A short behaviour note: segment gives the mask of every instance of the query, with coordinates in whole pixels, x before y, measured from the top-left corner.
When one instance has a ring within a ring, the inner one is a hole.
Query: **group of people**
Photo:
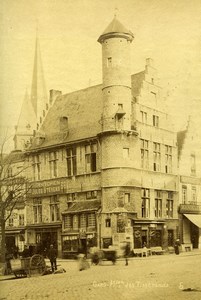
[[[57,269],[57,251],[54,247],[53,244],[51,244],[49,250],[48,252],[47,250],[47,256],[49,259],[50,260],[52,273],[54,273]],[[129,242],[125,242],[124,247],[124,251],[125,265],[128,266],[128,259],[130,255],[131,250],[130,248],[130,244]],[[22,253],[22,257],[25,258],[30,257],[30,249],[29,249],[26,244]],[[175,254],[177,254],[177,256],[180,252],[180,243],[179,239],[177,239],[174,244]],[[81,260],[79,256],[80,265],[80,267],[83,260],[83,256]],[[146,247],[146,244],[143,244],[143,247]],[[81,266],[80,269],[82,269]]]

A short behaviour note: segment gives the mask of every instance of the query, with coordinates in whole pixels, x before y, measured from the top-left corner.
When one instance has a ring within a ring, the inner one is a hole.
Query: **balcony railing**
[[[179,212],[182,213],[201,213],[201,202],[196,202],[192,201],[184,204],[180,204],[179,208]]]

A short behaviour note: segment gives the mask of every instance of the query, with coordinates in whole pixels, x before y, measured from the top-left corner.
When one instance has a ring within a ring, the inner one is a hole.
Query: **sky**
[[[201,0],[196,0],[71,0],[0,0],[0,59],[1,63],[0,72],[0,132],[4,135],[7,130],[12,135],[18,120],[22,103],[26,90],[30,95],[33,67],[36,33],[37,27],[45,80],[48,94],[50,89],[61,90],[63,94],[103,82],[102,81],[101,45],[96,41],[113,18],[115,13],[122,24],[133,32],[135,37],[131,47],[131,69],[133,74],[144,69],[146,58],[151,57],[154,61],[157,69],[161,84],[164,88],[170,113],[173,115],[176,129],[181,130],[185,125],[187,117],[194,103],[201,103]]]

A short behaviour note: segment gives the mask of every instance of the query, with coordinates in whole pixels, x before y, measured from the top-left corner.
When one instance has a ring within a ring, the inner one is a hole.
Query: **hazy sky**
[[[97,41],[99,36],[113,19],[116,7],[118,8],[117,17],[124,25],[134,33],[135,37],[131,47],[132,73],[143,70],[146,58],[150,56],[154,59],[162,85],[168,87],[170,91],[168,102],[172,108],[178,128],[182,126],[188,113],[191,101],[195,98],[201,99],[201,0],[195,0],[82,0],[0,0],[0,59],[1,63],[0,74],[0,106],[1,128],[8,128],[12,129],[17,122],[23,98],[27,87],[29,94],[32,77],[36,29],[38,22],[38,32],[47,92],[51,89],[57,89],[65,93],[102,82],[101,57],[101,46]]]

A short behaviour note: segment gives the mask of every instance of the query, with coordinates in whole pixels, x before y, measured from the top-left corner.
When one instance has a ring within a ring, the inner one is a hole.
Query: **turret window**
[[[141,111],[140,110],[141,116],[141,122],[145,124],[147,124],[147,112]]]
[[[112,67],[112,57],[108,57],[107,60],[107,67]]]

